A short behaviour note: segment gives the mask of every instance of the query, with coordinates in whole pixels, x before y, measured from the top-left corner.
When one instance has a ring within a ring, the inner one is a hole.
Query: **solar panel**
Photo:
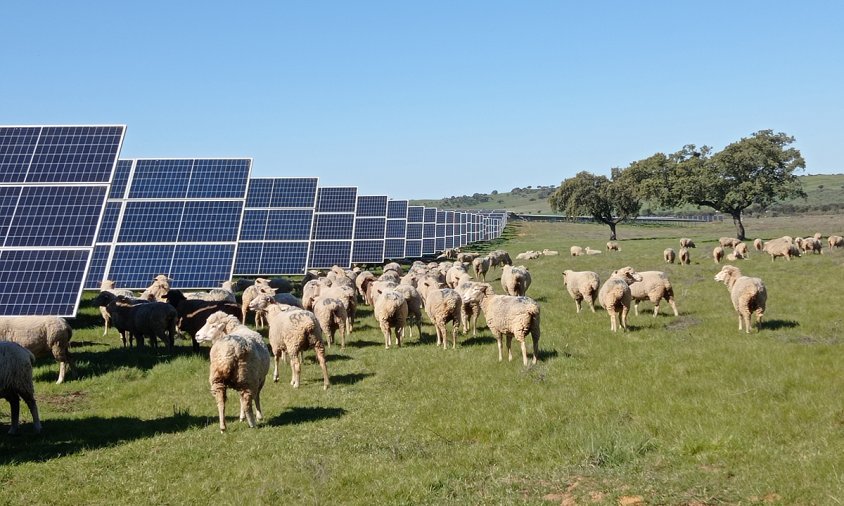
[[[387,219],[385,233],[385,237],[384,258],[393,260],[400,259],[405,257],[404,251],[407,232],[408,201],[404,200],[390,200],[387,204]]]
[[[352,263],[381,263],[384,259],[385,236],[388,201],[388,196],[357,196],[356,215],[354,230],[354,241],[351,260]]]
[[[250,180],[235,266],[235,274],[241,276],[273,275],[278,274],[303,274],[307,266],[309,244],[315,225],[315,210],[318,188],[318,177],[285,177],[281,178],[257,178]],[[330,219],[324,219],[322,223],[321,233],[330,228]]]
[[[322,187],[318,189],[317,197],[316,212],[326,213],[330,212],[341,213],[354,213],[356,210],[357,187]]]
[[[413,258],[422,256],[422,246],[424,219],[424,206],[408,206],[407,211],[407,222],[405,248],[405,258]]]
[[[314,269],[324,269],[336,265],[346,268],[351,266],[352,244],[354,236],[355,218],[358,202],[357,187],[319,187],[317,193],[315,212],[307,268]]]
[[[106,199],[125,131],[125,126],[29,126],[25,127],[0,127],[0,257],[0,315],[42,315],[75,316],[85,280],[85,273],[90,268],[99,225],[104,216]]]
[[[342,267],[349,267],[351,264],[351,241],[312,241],[311,246],[308,263],[308,267],[314,269],[328,269],[335,265]]]
[[[99,245],[110,247],[109,259],[102,275],[120,287],[139,289],[147,287],[155,276],[162,274],[170,276],[173,288],[211,288],[232,277],[251,167],[251,159],[187,159],[149,159],[123,160],[119,165],[120,178],[125,180],[125,192],[111,192],[114,197],[109,201],[106,215],[110,220],[115,207],[119,216],[111,241],[106,234],[98,241]],[[92,271],[86,286],[97,286],[101,280],[93,277],[96,273]]]

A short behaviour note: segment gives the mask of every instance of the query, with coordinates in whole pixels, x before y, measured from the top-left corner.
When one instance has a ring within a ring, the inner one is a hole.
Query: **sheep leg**
[[[263,380],[262,383],[259,387],[259,390],[255,392],[253,396],[255,405],[256,419],[259,421],[263,419],[263,414],[261,406],[260,397],[260,390],[263,386]]]
[[[391,336],[389,328],[389,326],[382,323],[380,326],[385,339],[385,349],[389,349],[391,344]]]
[[[512,340],[513,336],[511,334],[507,334],[505,338],[506,338],[506,345],[508,353],[508,361],[512,361],[512,352],[511,348]]]
[[[325,352],[324,348],[318,344],[315,347],[316,356],[323,374],[324,384],[323,389],[327,390],[330,384],[329,379],[326,363]]]
[[[59,365],[60,365],[59,375],[56,384],[60,384],[64,382],[64,379],[66,371],[68,367],[68,365],[66,361],[61,361]]]
[[[219,384],[215,384],[212,388],[212,392],[216,400],[218,409],[219,422],[219,426],[221,433],[226,430],[225,413],[226,389],[224,385]]]
[[[282,355],[281,353],[274,353],[274,365],[273,382],[277,383],[279,380],[279,362]]]
[[[401,347],[401,341],[403,337],[404,329],[404,327],[397,327],[395,330],[397,347]]]
[[[338,327],[340,332],[341,338],[341,349],[345,349],[346,331],[346,322],[341,320],[340,322],[339,320]]]
[[[653,317],[655,318],[658,316],[659,308],[659,302],[658,302],[654,304]]]
[[[473,313],[471,317],[472,335],[474,337],[476,337],[476,331],[478,315],[477,312]]]
[[[743,316],[740,312],[738,315],[738,324],[739,322],[738,330],[740,331],[742,330],[743,320]]]
[[[255,422],[254,415],[252,409],[252,393],[247,389],[242,391],[241,392],[241,421],[243,420],[244,416],[250,428],[255,428]]]
[[[762,320],[764,315],[764,313],[761,309],[757,309],[756,314],[757,331],[761,331]]]
[[[40,433],[42,428],[40,420],[39,413],[35,399],[33,394],[29,392],[21,393],[21,397],[26,404],[30,412],[33,419],[34,433]]]
[[[295,388],[299,388],[300,370],[300,362],[298,353],[291,353],[291,364],[292,374],[291,385]]]
[[[10,405],[11,426],[7,434],[13,435],[17,433],[19,426],[20,400],[17,393],[13,392],[6,397],[6,398]]]
[[[637,300],[634,304],[634,310],[635,316],[637,316],[639,315],[638,308],[639,303]]]
[[[611,321],[611,331],[616,333],[617,329],[616,315],[614,311],[608,311],[609,316]]]
[[[584,299],[588,304],[592,312],[595,313],[596,311],[594,301],[594,297],[590,296],[584,296]]]
[[[629,306],[623,306],[621,312],[621,326],[625,331],[627,328],[627,318],[629,310]]]
[[[578,315],[581,311],[581,302],[579,299],[575,299],[576,309],[576,313],[578,313]]]

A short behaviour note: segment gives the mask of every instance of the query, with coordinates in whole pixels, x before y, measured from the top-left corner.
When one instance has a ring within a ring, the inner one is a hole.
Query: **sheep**
[[[723,258],[724,258],[725,252],[723,247],[721,246],[717,246],[713,248],[712,256],[715,263],[720,263]]]
[[[631,291],[629,285],[637,281],[642,281],[642,276],[637,273],[630,267],[626,267],[621,269],[614,271],[609,278],[601,287],[599,291],[599,301],[606,310],[611,320],[611,331],[616,332],[620,322],[621,328],[626,330],[627,326],[627,316],[632,298]]]
[[[353,323],[356,315],[357,301],[357,294],[356,290],[353,286],[341,285],[336,285],[327,286],[322,280],[311,280],[303,287],[302,306],[305,310],[312,311],[316,299],[320,297],[329,297],[339,299],[344,302],[347,316],[347,334],[351,333],[353,329]]]
[[[747,258],[749,255],[749,250],[747,244],[743,242],[738,242],[733,246],[734,252],[737,258]]]
[[[583,248],[579,246],[571,246],[570,249],[570,254],[572,257],[581,256],[585,254]]]
[[[559,251],[547,249],[543,249],[541,253],[542,255],[547,256],[555,256],[559,255]]]
[[[809,252],[816,254],[823,254],[822,247],[822,243],[818,240],[813,237],[806,237],[803,242],[803,250],[808,253]]]
[[[137,304],[129,298],[118,296],[108,304],[107,308],[116,328],[128,331],[134,338],[138,347],[144,347],[144,336],[149,336],[153,347],[157,347],[157,339],[160,339],[166,343],[169,351],[173,350],[177,322],[179,318],[177,310],[170,303],[152,302]]]
[[[477,257],[472,262],[473,269],[475,276],[475,280],[485,281],[486,274],[489,270],[490,266],[490,262],[488,257]]]
[[[477,332],[477,319],[481,311],[479,302],[467,300],[464,296],[470,288],[478,284],[470,280],[465,280],[459,284],[455,289],[460,296],[462,301],[461,314],[461,322],[463,335],[467,334],[469,327],[472,327],[472,337],[476,336]]]
[[[462,252],[458,254],[456,260],[463,263],[471,263],[481,255],[475,252]]]
[[[837,248],[844,248],[844,237],[837,235],[830,235],[827,240],[828,246],[830,249]]]
[[[679,263],[682,265],[689,265],[690,263],[690,253],[688,248],[683,247],[679,251]]]
[[[162,274],[155,277],[152,284],[141,294],[140,298],[160,302],[164,301],[166,294],[170,289],[170,281],[173,281],[167,276]]]
[[[132,346],[133,344],[134,336],[130,333],[128,328],[124,326],[122,321],[114,322],[112,316],[108,311],[108,304],[115,300],[119,296],[111,291],[101,291],[92,301],[93,304],[100,307],[101,312],[104,312],[109,315],[109,321],[118,332],[120,334],[123,347]],[[150,303],[150,300],[141,298],[130,297],[123,295],[125,303],[133,305]]]
[[[261,278],[257,278],[254,284],[263,284],[275,289],[276,293],[289,293],[293,291],[293,285],[291,281],[287,279],[283,278],[275,278],[269,279]]]
[[[385,264],[381,272],[385,272],[391,270],[396,272],[400,276],[404,274],[402,266],[399,263],[395,262],[390,262],[386,264]]]
[[[761,328],[762,321],[766,306],[767,293],[765,285],[760,278],[743,276],[739,268],[726,264],[714,278],[714,280],[725,284],[730,292],[731,300],[739,318],[739,332],[744,324],[745,332],[750,334],[751,314],[756,314],[757,328]]]
[[[187,299],[181,291],[171,289],[166,296],[166,301],[175,308],[178,315],[177,326],[178,330],[189,335],[191,339],[194,351],[199,351],[199,343],[196,339],[196,335],[205,324],[210,316],[215,313],[220,312],[235,316],[242,321],[242,308],[236,303],[228,301],[211,301],[192,299]]]
[[[600,250],[593,249],[587,246],[584,250],[585,255],[598,255],[604,253]]]
[[[393,289],[402,294],[407,302],[408,312],[406,323],[408,327],[410,337],[414,336],[412,330],[414,324],[417,328],[421,337],[422,311],[423,304],[421,296],[415,287],[405,284],[399,284]]]
[[[436,330],[437,341],[436,342],[438,347],[441,343],[444,349],[447,349],[447,323],[452,322],[452,349],[456,348],[456,336],[457,328],[462,320],[462,298],[455,290],[448,288],[442,289],[430,289],[427,293],[423,295],[425,303],[424,308],[429,318],[434,325]]]
[[[374,274],[369,271],[362,271],[356,278],[355,282],[357,290],[359,294],[363,300],[364,304],[371,306],[372,302],[368,296],[368,286],[377,279]]]
[[[499,363],[503,360],[502,349],[502,337],[506,337],[508,360],[512,361],[511,343],[514,337],[520,342],[524,366],[528,366],[528,361],[525,340],[527,334],[531,334],[532,340],[532,363],[537,364],[539,352],[540,328],[540,307],[532,298],[520,296],[496,295],[490,285],[486,283],[477,283],[465,293],[467,299],[478,302],[483,312],[487,325],[497,342]]]
[[[271,288],[266,284],[256,282],[256,283],[246,288],[243,292],[241,298],[242,323],[245,325],[251,301],[261,294],[274,294],[275,290]],[[263,313],[255,312],[255,324],[257,328],[261,328],[265,323],[265,318]]]
[[[397,284],[401,282],[401,276],[397,272],[392,270],[388,270],[383,273],[378,278],[379,281],[388,281],[393,282]]]
[[[101,282],[100,289],[102,291],[106,291],[117,295],[121,295],[134,298],[135,296],[131,290],[125,289],[119,289],[115,288],[114,280],[105,280]],[[104,306],[100,306],[99,309],[104,321],[104,327],[103,336],[107,335],[110,324],[110,317]]]
[[[208,317],[206,323],[196,334],[197,342],[212,341],[212,346],[209,355],[209,380],[211,391],[217,402],[220,430],[222,434],[226,429],[225,412],[226,388],[234,388],[240,392],[240,421],[246,420],[250,428],[255,428],[255,418],[260,421],[263,417],[260,399],[260,394],[264,386],[270,363],[269,353],[261,335],[242,324],[239,317],[222,312],[216,312]],[[253,399],[255,406],[255,415],[252,408]]]
[[[516,259],[523,260],[529,260],[539,258],[543,254],[537,251],[530,250],[528,251],[517,254]]]
[[[672,248],[666,248],[663,252],[663,258],[666,263],[668,263],[672,264],[675,262],[676,258],[676,253],[674,249]]]
[[[446,273],[446,284],[451,288],[455,288],[457,284],[459,279],[462,275],[467,274],[466,268],[463,264],[459,262],[455,262],[452,266]]]
[[[618,243],[615,241],[610,241],[606,243],[606,247],[607,251],[620,251],[620,247]]]
[[[450,259],[452,260],[457,258],[458,250],[454,248],[447,248],[436,258],[439,259]]]
[[[741,242],[739,239],[730,237],[720,237],[719,242],[720,246],[724,248],[734,248],[737,244]]]
[[[232,291],[221,288],[216,289],[212,289],[206,292],[192,292],[184,294],[185,298],[189,300],[216,301],[220,301],[237,303],[235,295]],[[164,298],[166,299],[166,294]]]
[[[33,421],[33,428],[35,433],[40,433],[42,428],[34,393],[33,374],[32,368],[35,363],[35,357],[32,352],[16,343],[0,341],[0,398],[4,398],[10,403],[11,425],[8,434],[13,435],[18,432],[20,421],[20,400],[23,399],[31,414]]]
[[[323,335],[327,337],[328,345],[333,344],[336,331],[339,330],[341,338],[341,349],[345,349],[345,342],[348,326],[346,309],[344,301],[331,297],[320,297],[316,299],[313,308],[313,312],[317,319],[322,330]],[[277,302],[284,303],[276,299]]]
[[[681,248],[696,248],[695,244],[691,239],[687,238],[680,238],[679,243]]]
[[[261,309],[267,312],[269,321],[269,339],[275,364],[273,378],[274,383],[279,381],[278,364],[284,353],[290,356],[292,373],[291,384],[294,388],[298,388],[300,383],[300,354],[309,349],[314,349],[319,364],[323,374],[323,388],[327,389],[330,385],[325,356],[325,348],[320,325],[315,315],[310,311],[279,304],[269,294],[262,294],[255,298],[250,305],[255,309]]]
[[[512,265],[513,263],[510,256],[508,252],[504,250],[495,250],[489,253],[489,255],[497,259],[495,263],[490,265],[493,267],[497,265],[503,266],[506,265]]]
[[[642,280],[633,283],[629,285],[632,301],[634,301],[634,314],[638,316],[638,308],[639,302],[647,300],[654,304],[653,318],[658,315],[660,302],[663,298],[669,303],[675,316],[679,315],[676,305],[672,286],[668,278],[664,272],[660,271],[640,271],[636,273],[641,276]]]
[[[347,286],[355,289],[355,284],[354,279],[358,274],[352,271],[347,271],[335,265],[327,274],[326,278],[332,281],[332,286]]]
[[[66,373],[70,368],[72,361],[69,351],[72,330],[69,324],[62,318],[54,316],[23,316],[21,317],[0,317],[0,341],[15,342],[28,350],[37,358],[52,355],[59,364],[59,373],[56,384],[63,384]]]
[[[514,267],[510,266],[504,266],[501,277],[501,284],[504,291],[507,295],[520,296],[524,296],[531,284],[531,276],[528,269],[523,266]]]
[[[600,284],[600,280],[597,273],[590,271],[579,271],[565,270],[563,273],[563,281],[570,296],[575,300],[577,314],[581,312],[581,301],[585,300],[594,314],[595,311],[594,302]]]
[[[391,331],[395,333],[396,345],[400,348],[407,319],[408,311],[408,306],[403,294],[393,290],[387,290],[376,297],[374,301],[374,315],[384,335],[385,341],[385,348],[389,349],[391,345]]]
[[[764,247],[764,242],[760,238],[756,238],[753,242],[754,248],[756,250],[762,252]]]
[[[789,236],[785,236],[780,238],[771,240],[765,243],[764,247],[764,251],[768,253],[771,257],[772,263],[776,257],[785,257],[789,262],[792,256],[800,256],[799,252]]]

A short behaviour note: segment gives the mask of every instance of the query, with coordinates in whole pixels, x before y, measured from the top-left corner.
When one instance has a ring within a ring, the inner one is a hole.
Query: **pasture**
[[[207,345],[200,355],[191,354],[189,341],[179,342],[176,354],[122,348],[114,330],[103,338],[99,312],[86,301],[73,325],[76,367],[63,385],[55,385],[58,367],[53,360],[40,359],[34,377],[45,432],[34,436],[27,409],[20,436],[8,437],[9,406],[0,401],[0,504],[250,504],[254,503],[345,504],[839,504],[844,501],[844,370],[844,249],[785,262],[751,251],[751,258],[736,263],[745,274],[763,278],[768,288],[768,306],[761,332],[740,333],[726,287],[712,279],[719,269],[709,255],[719,236],[734,234],[731,222],[673,227],[620,225],[621,252],[574,258],[567,255],[571,244],[604,250],[609,228],[591,224],[512,223],[490,249],[504,248],[514,255],[529,249],[555,248],[561,255],[517,262],[529,267],[534,282],[527,293],[542,305],[541,362],[525,369],[518,358],[499,364],[494,339],[481,323],[478,337],[460,336],[456,350],[434,348],[434,329],[426,320],[421,337],[406,338],[404,347],[387,350],[370,308],[359,305],[358,322],[343,351],[336,345],[327,350],[332,386],[325,392],[312,352],[306,355],[300,389],[291,389],[287,365],[278,384],[268,381],[262,394],[265,420],[253,431],[237,419],[237,394],[229,391],[229,432],[220,435],[208,382]],[[651,304],[644,302],[638,317],[631,312],[628,332],[611,333],[608,315],[600,308],[578,314],[561,281],[563,269],[594,270],[605,280],[611,270],[628,265],[640,270],[665,270],[673,283],[680,317],[671,316],[666,303],[657,318],[651,317]],[[746,220],[750,238],[844,232],[844,216],[824,216]],[[661,251],[685,235],[698,243],[689,266],[663,264]],[[500,269],[487,277],[500,294]]]

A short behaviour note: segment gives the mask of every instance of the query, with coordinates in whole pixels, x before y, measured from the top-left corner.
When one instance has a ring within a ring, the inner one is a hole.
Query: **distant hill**
[[[503,209],[520,214],[556,214],[550,209],[548,198],[558,186],[528,186],[524,188],[514,188],[507,192],[477,193],[472,195],[454,196],[441,199],[419,200],[412,200],[410,205],[422,205],[444,209]],[[768,212],[788,214],[812,212],[816,213],[837,212],[844,212],[844,174],[803,175],[799,177],[807,195],[807,199],[792,199],[775,204],[769,208]],[[698,208],[694,206],[672,210],[661,210],[650,204],[645,203],[642,210],[644,215],[678,213],[712,213],[710,208]],[[760,210],[752,208],[748,211],[752,214]]]

